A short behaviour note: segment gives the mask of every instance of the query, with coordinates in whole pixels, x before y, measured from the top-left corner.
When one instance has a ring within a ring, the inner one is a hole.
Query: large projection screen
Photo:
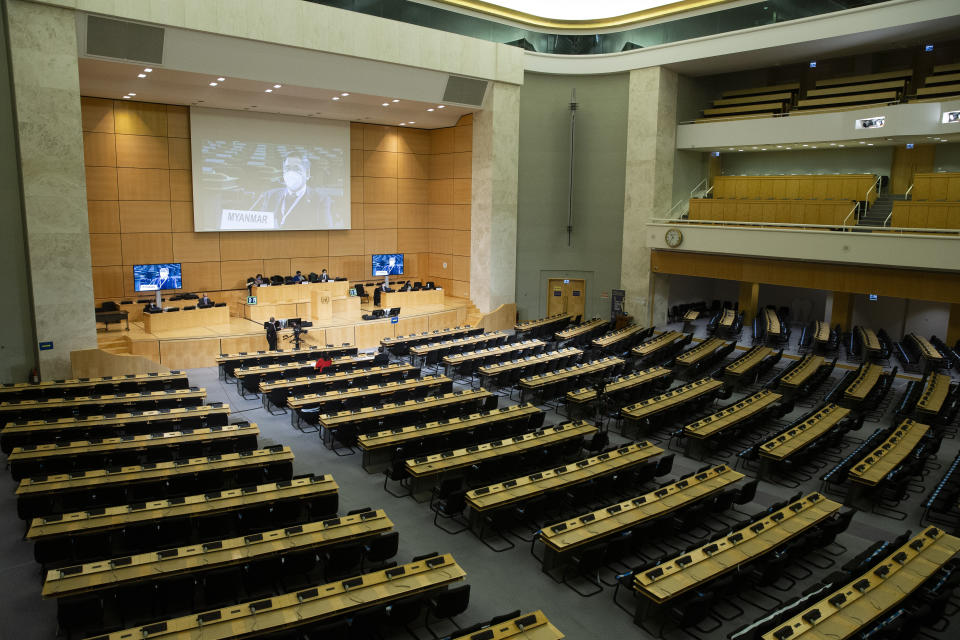
[[[218,109],[192,107],[190,112],[193,171],[194,231],[316,230],[350,228],[350,128],[349,122]]]

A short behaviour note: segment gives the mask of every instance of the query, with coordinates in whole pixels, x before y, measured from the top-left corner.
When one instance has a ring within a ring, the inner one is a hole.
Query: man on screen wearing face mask
[[[251,208],[258,211],[269,211],[275,213],[275,227],[281,229],[324,229],[336,226],[331,211],[331,200],[318,189],[308,186],[310,175],[310,161],[304,154],[293,152],[286,155],[283,162],[283,187],[273,189],[263,192]]]

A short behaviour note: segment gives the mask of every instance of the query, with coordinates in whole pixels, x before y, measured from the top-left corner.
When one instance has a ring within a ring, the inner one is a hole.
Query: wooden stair
[[[470,300],[466,308],[466,324],[476,327],[479,326],[484,315]]]
[[[109,353],[121,355],[131,353],[129,341],[126,336],[119,333],[98,333],[98,348]]]

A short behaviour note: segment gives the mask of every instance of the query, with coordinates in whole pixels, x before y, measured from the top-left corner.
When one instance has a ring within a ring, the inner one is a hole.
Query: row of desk
[[[404,348],[408,350],[411,347],[432,342],[447,340],[462,337],[466,337],[483,333],[483,328],[466,325],[449,328],[394,337],[388,337],[381,339],[381,346],[397,355],[404,355],[396,350]]]
[[[502,331],[490,332],[460,337],[417,345],[410,348],[411,362],[423,364],[432,355],[439,361],[443,356],[464,351],[471,351],[481,348],[502,344],[507,341],[508,335]]]
[[[580,339],[591,334],[601,330],[609,324],[609,322],[600,318],[593,318],[593,319],[555,333],[554,336],[557,341],[563,341]]]
[[[315,371],[317,359],[310,355],[302,359],[269,364],[235,368],[233,374],[236,379],[239,394],[243,395],[243,389],[256,390],[261,382],[285,377],[290,374],[307,371]],[[373,366],[375,356],[371,354],[361,354],[357,355],[347,355],[329,358],[330,364],[323,368],[325,372],[331,373]]]
[[[906,338],[914,347],[920,355],[921,359],[926,361],[929,365],[935,368],[941,367],[945,364],[945,360],[939,351],[932,345],[928,339],[915,333],[909,333]]]
[[[544,349],[545,343],[538,339],[531,339],[506,344],[453,354],[445,355],[443,361],[449,375],[452,367],[468,366],[488,359],[492,362],[518,356],[533,355]]]
[[[9,422],[49,416],[65,417],[113,407],[138,406],[164,407],[191,406],[201,404],[206,395],[205,388],[190,387],[188,388],[141,392],[63,397],[43,398],[0,402],[0,424],[8,424]]]
[[[765,335],[768,339],[781,340],[784,336],[784,328],[776,311],[768,307],[763,309],[763,319]]]
[[[256,366],[286,362],[316,360],[322,357],[328,359],[346,356],[354,356],[358,354],[358,347],[347,345],[337,347],[330,345],[322,346],[306,345],[298,349],[281,349],[269,351],[243,352],[232,354],[222,354],[216,357],[216,362],[219,368],[221,377],[232,377],[234,369],[239,367]]]
[[[371,405],[383,404],[384,399],[388,401],[394,396],[415,394],[444,393],[452,390],[452,379],[441,375],[430,375],[422,377],[368,386],[298,395],[288,396],[287,404],[296,414],[306,409],[321,409],[354,401]]]
[[[636,422],[648,419],[692,402],[698,402],[712,397],[724,385],[721,381],[707,377],[669,391],[654,397],[624,407],[619,411],[622,418]]]
[[[850,410],[835,404],[829,403],[789,426],[780,433],[764,443],[758,449],[760,457],[764,460],[779,462],[787,459],[804,450],[831,431],[850,414]]]
[[[264,407],[269,409],[270,405],[281,407],[287,406],[287,397],[326,389],[340,390],[371,382],[390,382],[415,378],[420,375],[420,368],[404,363],[392,363],[386,365],[352,370],[344,369],[339,371],[272,380],[260,383],[259,391],[262,396]]]
[[[682,430],[682,435],[695,441],[706,441],[716,438],[732,429],[741,427],[745,423],[765,413],[774,405],[782,399],[782,395],[767,389],[764,389],[706,417],[685,425]]]
[[[555,333],[551,329],[559,329],[570,323],[574,318],[573,314],[565,313],[561,313],[539,319],[537,319],[515,324],[514,329],[518,334],[533,333]]]
[[[355,410],[347,410],[329,414],[318,415],[318,423],[325,430],[334,430],[345,427],[352,427],[363,433],[379,430],[380,425],[386,421],[409,423],[421,422],[424,417],[439,412],[455,412],[470,411],[478,408],[488,400],[497,398],[487,390],[481,388],[453,392],[418,400],[409,400],[397,403],[389,403],[376,407],[365,407]]]
[[[36,383],[25,382],[0,384],[0,400],[24,400],[75,395],[79,392],[89,394],[102,390],[114,393],[184,388],[189,386],[186,373],[177,370],[163,372],[100,377],[43,381]]]
[[[731,345],[719,337],[712,337],[677,356],[675,362],[679,367],[689,368],[697,365],[705,361],[716,354],[720,350]]]
[[[646,359],[654,357],[659,353],[676,346],[681,343],[689,343],[692,338],[692,334],[683,333],[678,331],[667,331],[636,346],[631,350],[631,354],[636,357]]]
[[[883,371],[883,367],[873,363],[865,363],[861,366],[857,375],[844,391],[843,396],[846,400],[857,402],[863,401],[870,393],[879,381]]]
[[[643,338],[644,334],[652,329],[648,329],[640,325],[633,324],[623,328],[607,333],[591,341],[591,345],[596,348],[613,353],[620,351],[625,351],[628,346],[632,343]]]
[[[936,373],[931,373],[927,378],[920,397],[916,405],[916,410],[919,415],[923,417],[934,417],[940,414],[950,391],[952,380],[949,375]]]
[[[879,356],[882,350],[882,346],[876,334],[872,329],[861,326],[858,326],[855,330],[856,335],[863,351],[863,356],[865,360],[874,357]]]
[[[508,377],[517,380],[524,375],[532,373],[531,369],[553,367],[564,366],[570,363],[578,361],[582,356],[583,352],[579,349],[571,347],[566,347],[550,352],[546,352],[523,358],[479,367],[477,372],[482,381],[495,379],[499,379],[506,383]]]
[[[780,378],[779,386],[789,389],[796,389],[802,387],[817,371],[822,366],[826,364],[824,358],[818,355],[807,355],[790,369],[787,373]]]
[[[608,375],[621,369],[625,363],[622,359],[615,357],[605,357],[590,362],[577,364],[519,379],[517,385],[520,390],[521,402],[527,393],[532,393],[544,398],[549,398],[564,392],[571,385],[588,376]]]
[[[735,379],[744,379],[748,376],[769,357],[773,356],[776,352],[769,347],[757,345],[752,348],[732,363],[724,368],[724,374]]]
[[[673,374],[672,370],[663,366],[648,368],[618,377],[606,383],[603,390],[605,397],[621,398],[640,393],[652,384],[663,385],[668,384]],[[565,402],[569,408],[588,406],[596,400],[597,390],[593,387],[583,387],[575,390],[568,391],[565,396]]]

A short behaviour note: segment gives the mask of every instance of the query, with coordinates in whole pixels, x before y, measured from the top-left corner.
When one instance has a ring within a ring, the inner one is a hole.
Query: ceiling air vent
[[[462,104],[481,108],[487,86],[487,81],[455,76],[448,76],[447,84],[444,91],[443,98],[443,102]]]
[[[155,64],[162,64],[163,58],[164,28],[94,16],[87,16],[86,54],[96,56]]]

